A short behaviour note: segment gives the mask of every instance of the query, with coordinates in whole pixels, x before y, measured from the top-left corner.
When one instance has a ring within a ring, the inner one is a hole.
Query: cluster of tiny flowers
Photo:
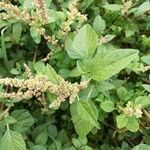
[[[48,42],[49,43],[50,43],[55,46],[56,44],[57,46],[58,41],[54,35],[50,36],[48,36],[45,34],[43,35],[44,37]]]
[[[4,9],[6,12],[7,13],[2,13],[1,18],[3,19],[7,19],[14,18],[18,20],[23,21],[27,23],[29,23],[31,18],[30,17],[29,13],[25,10],[21,11],[18,7],[8,3],[0,2],[0,8]]]
[[[71,24],[73,24],[74,20],[77,18],[79,18],[80,22],[80,24],[85,21],[87,20],[87,16],[83,14],[80,13],[77,7],[79,3],[79,0],[72,0],[74,1],[70,4],[69,9],[69,11],[67,11],[67,18],[68,18],[65,22],[61,30],[59,31],[61,36],[63,36],[67,35],[67,34],[71,29]],[[81,26],[79,25],[78,25],[79,27]]]
[[[47,11],[46,6],[45,0],[33,0],[33,4],[36,8],[36,16],[38,16],[38,18],[41,22],[43,24],[47,24],[49,19]]]
[[[123,110],[123,112],[125,115],[130,117],[131,116],[135,115],[137,119],[138,118],[141,118],[143,113],[141,109],[141,105],[139,104],[135,106],[133,106],[133,103],[129,101],[126,105],[126,106]]]
[[[121,8],[121,14],[124,15],[132,6],[133,5],[132,0],[130,0],[126,2],[123,2],[123,4]]]
[[[58,41],[59,40],[56,40],[55,36],[50,36],[46,35],[45,30],[46,29],[41,26],[43,25],[47,23],[48,23],[48,16],[46,10],[46,5],[44,0],[34,0],[34,4],[36,7],[36,12],[34,11],[32,11],[31,15],[29,14],[27,10],[25,10],[21,11],[18,7],[11,4],[8,4],[4,2],[0,2],[0,8],[4,9],[7,12],[5,13],[0,13],[0,19],[8,20],[9,19],[16,19],[24,22],[28,24],[29,26],[34,27],[37,29],[37,32],[44,37],[47,41],[53,45],[56,45]]]
[[[15,79],[10,78],[6,78],[0,79],[0,85],[4,85],[4,86],[13,88],[18,89],[17,92],[10,92],[12,93],[5,92],[1,92],[0,95],[1,98],[15,99],[17,100],[28,99],[26,100],[33,98],[31,97],[36,97],[40,102],[41,104],[46,105],[44,94],[44,92],[49,92],[55,94],[57,97],[57,99],[53,101],[50,105],[50,108],[58,108],[62,102],[66,100],[68,97],[71,104],[75,99],[79,91],[87,87],[87,82],[81,82],[80,84],[76,83],[71,84],[70,82],[62,80],[60,83],[56,84],[51,83],[53,82],[48,81],[48,77],[44,75],[37,75],[34,77],[32,76],[28,79],[21,79],[13,78]]]
[[[32,76],[32,74],[31,69],[26,65],[28,64],[24,64],[25,72],[27,76],[27,77],[31,78]]]

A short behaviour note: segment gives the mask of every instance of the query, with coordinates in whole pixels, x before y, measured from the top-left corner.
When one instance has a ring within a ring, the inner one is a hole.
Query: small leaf
[[[31,38],[32,37],[36,44],[39,44],[41,41],[41,36],[37,29],[38,28],[32,27],[30,29]]]
[[[102,105],[100,105],[102,109],[106,112],[112,112],[114,109],[114,105],[112,101],[108,100],[105,101],[100,104]]]
[[[139,124],[136,118],[134,117],[136,116],[132,116],[128,118],[128,123],[127,121],[126,127],[129,131],[133,132],[137,132],[139,129]]]
[[[117,127],[120,129],[126,126],[127,122],[128,122],[128,118],[124,115],[120,114],[122,115],[117,116],[116,120],[117,122]]]
[[[98,39],[97,35],[90,25],[86,24],[88,25],[83,26],[79,31],[75,37],[72,43],[72,47],[68,48],[67,47],[67,52],[70,58],[75,59],[91,58],[93,55],[98,44]]]
[[[26,150],[26,146],[24,141],[21,135],[22,134],[20,134],[16,132],[11,130],[7,130],[1,139],[0,144],[0,149],[3,150]]]
[[[93,27],[94,29],[98,35],[102,34],[104,31],[104,30],[106,27],[105,21],[102,19],[100,15],[96,16],[95,20],[94,18]]]
[[[74,123],[75,129],[79,136],[81,137],[85,137],[93,128],[94,127],[95,127],[99,128],[98,121],[97,123],[98,114],[97,110],[94,104],[91,102],[80,100],[79,102],[75,102],[72,104],[70,109],[73,123]],[[84,127],[83,125],[84,123]]]

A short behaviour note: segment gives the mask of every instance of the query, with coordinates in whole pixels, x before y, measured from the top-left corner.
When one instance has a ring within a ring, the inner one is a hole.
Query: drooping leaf
[[[26,146],[21,134],[18,133],[14,131],[8,129],[5,133],[1,139],[0,144],[0,149],[3,150],[26,150]]]
[[[81,137],[85,137],[93,128],[93,127],[97,127],[98,128],[99,126],[97,120],[98,114],[97,110],[95,106],[92,102],[84,101],[78,101],[80,102],[76,102],[72,104],[70,109],[73,123],[74,123],[75,129],[79,136]]]
[[[133,59],[137,56],[138,52],[137,50],[129,49],[118,49],[114,50],[103,50],[98,53],[92,60],[91,64],[89,65],[91,66],[90,68],[91,72],[90,70],[91,77],[95,80],[101,81],[105,80],[118,73],[128,65],[130,64]],[[87,69],[89,69],[88,67]]]
[[[72,47],[67,49],[67,52],[70,58],[75,59],[91,58],[92,57],[94,53],[98,43],[98,39],[97,35],[90,25],[86,24],[88,25],[83,26],[79,31],[75,37],[72,43]]]

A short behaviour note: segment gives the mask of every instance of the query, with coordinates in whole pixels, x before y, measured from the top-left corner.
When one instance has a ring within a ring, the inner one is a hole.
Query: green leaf
[[[139,124],[135,116],[132,116],[128,118],[128,123],[127,121],[126,127],[129,131],[133,132],[137,132],[139,129]]]
[[[21,135],[21,134],[18,133],[14,131],[8,129],[5,133],[1,139],[0,144],[0,149],[3,150],[26,150],[26,146],[24,141]]]
[[[120,11],[121,9],[121,5],[115,4],[106,4],[108,5],[104,5],[103,7],[108,10],[113,11]]]
[[[107,101],[102,102],[100,106],[105,112],[112,112],[114,109],[114,105],[112,101],[108,100],[105,100]]]
[[[41,145],[36,145],[30,148],[32,149],[29,150],[47,150],[47,148]]]
[[[142,85],[146,91],[150,92],[150,85],[146,84],[142,84]]]
[[[11,114],[11,116],[17,120],[17,122],[11,126],[12,129],[20,133],[22,133],[26,131],[34,124],[34,120],[30,113],[26,110],[24,109],[20,109],[22,110],[14,110]]]
[[[102,34],[104,31],[104,30],[106,27],[105,21],[102,19],[100,15],[96,16],[95,20],[94,18],[93,27],[94,29],[98,35]]]
[[[62,78],[58,75],[52,66],[48,64],[45,66],[45,64],[43,62],[39,61],[40,62],[36,62],[34,65],[34,68],[38,74],[43,74],[47,76],[49,80],[50,81],[54,83],[58,83]]]
[[[150,145],[142,144],[140,144],[136,146],[131,150],[150,150]]]
[[[147,1],[143,3],[137,8],[137,10],[134,15],[136,16],[136,17],[144,14],[145,12],[150,10],[150,1]]]
[[[86,101],[78,101],[80,102],[75,102],[72,104],[70,109],[73,123],[74,123],[75,129],[79,136],[81,137],[85,137],[93,128],[94,127],[95,127],[99,128],[98,121],[97,123],[98,114],[97,110],[95,106],[92,102]]]
[[[150,105],[150,96],[141,96],[137,97],[137,99],[135,100],[135,104],[139,104],[144,108]]]
[[[36,44],[39,44],[41,41],[41,36],[37,29],[38,28],[32,27],[30,29],[31,38],[32,37]]]
[[[137,56],[138,52],[137,50],[129,49],[117,49],[113,50],[103,50],[98,53],[92,60],[91,64],[90,65],[90,72],[92,79],[99,81],[102,81],[108,79],[112,76],[118,73],[128,65],[130,64],[133,59]],[[89,66],[87,69],[89,70]]]
[[[122,115],[117,116],[116,119],[117,123],[117,127],[120,129],[126,126],[127,122],[128,122],[128,118],[124,115],[120,114]]]
[[[81,146],[81,144],[79,140],[74,138],[72,138],[72,142],[73,144],[76,148],[80,148]]]
[[[12,28],[13,35],[12,36],[13,40],[17,45],[19,42],[21,37],[22,29],[21,23],[15,23]]]
[[[35,142],[37,145],[45,145],[48,139],[48,133],[47,132],[43,132],[41,133],[36,137]]]
[[[127,90],[127,89],[122,86],[123,87],[118,88],[117,90],[117,94],[120,99],[126,101],[128,101],[132,96],[131,92]]]
[[[73,41],[72,46],[70,49],[68,47],[67,52],[70,58],[75,59],[91,58],[93,55],[98,44],[98,39],[97,35],[90,25],[86,24],[88,25],[83,26],[79,31],[75,37]]]
[[[141,56],[141,60],[145,63],[149,65],[150,65],[150,54],[142,57]],[[149,43],[150,43],[150,42],[149,41]]]

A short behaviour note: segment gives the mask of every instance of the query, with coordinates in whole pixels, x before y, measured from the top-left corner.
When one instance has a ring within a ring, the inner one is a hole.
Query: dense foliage
[[[150,150],[150,46],[150,0],[70,0],[1,0],[0,5],[0,64],[0,150],[132,150]]]

